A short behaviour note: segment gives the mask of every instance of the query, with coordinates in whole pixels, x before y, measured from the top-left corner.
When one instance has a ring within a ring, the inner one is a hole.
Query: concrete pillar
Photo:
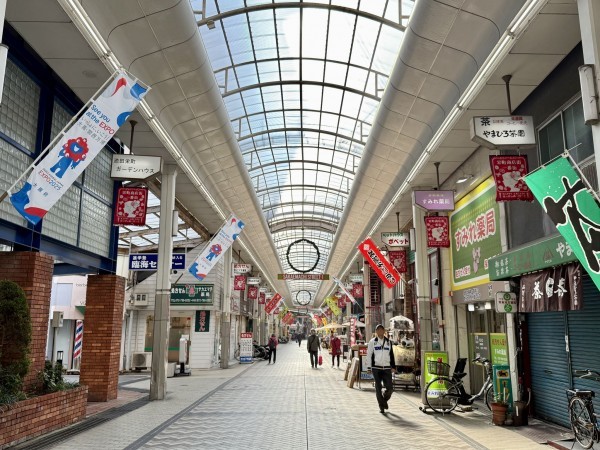
[[[231,272],[232,266],[232,247],[230,247],[223,256],[224,271],[223,272],[223,301],[221,306],[222,310],[221,319],[221,368],[225,369],[229,367],[231,322],[231,304],[232,276]]]
[[[429,286],[430,278],[428,265],[427,246],[427,234],[424,221],[425,215],[425,211],[413,204],[413,221],[415,229],[415,277],[414,288],[416,293],[417,305],[417,311],[419,326],[420,351],[432,349],[431,299],[430,287]]]
[[[30,312],[32,331],[32,338],[30,346],[30,358],[31,362],[28,374],[24,377],[24,390],[29,391],[34,390],[37,385],[37,374],[44,369],[45,357],[47,342],[47,334],[49,323],[50,300],[51,294],[53,267],[53,258],[47,254],[35,252],[0,252],[0,278],[17,283],[24,291],[26,295]]]
[[[89,275],[87,283],[86,302],[80,375],[80,383],[88,386],[88,401],[103,402],[117,398],[123,311],[124,305],[126,279],[116,275]]]

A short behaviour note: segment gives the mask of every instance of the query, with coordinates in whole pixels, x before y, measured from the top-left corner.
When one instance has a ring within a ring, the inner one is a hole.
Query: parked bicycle
[[[566,391],[568,400],[569,417],[572,430],[576,439],[583,448],[588,449],[592,447],[595,442],[600,442],[600,430],[598,426],[598,415],[594,411],[593,399],[595,396],[595,392],[590,390],[569,389]],[[584,370],[575,370],[574,374],[580,378],[589,379],[600,382],[600,373],[589,369]]]
[[[459,405],[467,406],[473,404],[475,400],[483,398],[488,409],[493,401],[492,376],[492,370],[490,361],[484,358],[477,357],[471,362],[483,364],[486,371],[487,377],[482,387],[478,393],[472,395],[466,392],[464,387],[463,378],[467,375],[464,371],[467,359],[462,357],[458,359],[453,373],[451,377],[449,375],[450,365],[442,362],[434,361],[427,361],[429,373],[435,374],[438,376],[427,384],[425,397],[427,406],[436,412],[443,413],[450,413]]]

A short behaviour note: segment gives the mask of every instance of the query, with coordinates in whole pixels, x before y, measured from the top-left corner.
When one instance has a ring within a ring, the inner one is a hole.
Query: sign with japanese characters
[[[269,314],[273,313],[283,299],[279,293],[276,293],[265,305],[265,314]]]
[[[265,292],[260,292],[259,290],[259,304],[263,304],[263,306],[266,302],[266,296]]]
[[[246,277],[243,275],[235,275],[234,280],[234,290],[239,291],[244,291],[246,287]]]
[[[248,300],[257,300],[259,296],[258,286],[253,285],[249,285],[251,286],[248,286],[248,291],[247,296]]]
[[[509,365],[508,352],[508,343],[506,333],[490,333],[490,353],[491,361],[493,365]]]
[[[490,177],[459,201],[456,209],[450,216],[450,226],[452,273],[452,291],[468,288],[489,282],[488,266],[489,258],[502,252],[500,225],[500,212],[498,204],[495,199],[496,195],[493,178]]]
[[[449,218],[445,216],[433,216],[429,217],[425,217],[424,222],[426,227],[427,237],[427,247],[437,247],[446,248],[450,247],[449,230]]]
[[[554,223],[594,282],[596,286],[600,291],[600,208],[582,181],[566,158],[561,157],[529,174],[525,180],[535,196]]]
[[[348,278],[351,283],[362,283],[363,279],[363,275],[362,273],[359,273],[355,274],[350,274]]]
[[[146,222],[146,215],[148,195],[148,188],[124,188],[122,187],[118,189],[117,199],[115,207],[113,224],[116,226],[125,225],[130,225],[143,226]]]
[[[570,264],[521,276],[520,287],[519,312],[534,312],[578,310],[582,308],[582,267],[577,263]]]
[[[471,140],[490,149],[507,148],[525,148],[535,146],[535,134],[533,118],[529,116],[484,116],[482,117],[473,117],[471,124]]]
[[[233,273],[237,275],[242,274],[249,273],[252,269],[252,268],[251,264],[234,263],[233,266]]]
[[[515,293],[509,292],[496,292],[495,297],[496,295],[495,302],[496,311],[500,313],[516,313],[518,308],[517,297]]]
[[[196,278],[201,281],[203,280],[233,243],[242,231],[245,224],[232,214],[229,217],[226,222],[205,247],[187,270]]]
[[[248,277],[247,280],[247,284],[250,285],[259,285],[262,281],[260,277]]]
[[[400,273],[407,273],[407,252],[404,250],[390,250],[389,253],[389,258],[391,263],[396,269]]]
[[[122,180],[144,180],[161,173],[162,167],[162,157],[158,156],[146,156],[114,154],[112,158],[111,175],[111,179]]]
[[[325,300],[331,311],[334,316],[338,316],[341,315],[341,311],[338,305],[337,299],[331,296],[330,296],[325,299]]]
[[[349,301],[350,300],[353,304],[357,302],[356,301],[352,294],[348,291],[342,282],[338,278],[334,277],[332,278]]]
[[[400,275],[387,259],[383,256],[377,246],[371,238],[366,238],[358,247],[358,249],[369,264],[388,288],[391,288],[397,284],[400,279]]]
[[[352,296],[355,298],[363,298],[364,296],[364,285],[361,283],[353,283],[352,288]]]
[[[129,270],[139,270],[150,271],[157,270],[158,262],[158,253],[146,253],[142,254],[129,254]],[[172,262],[171,269],[176,270],[185,270],[185,254],[172,254]]]
[[[173,284],[171,287],[171,292],[170,301],[171,305],[213,305],[213,296],[214,286],[211,284]]]
[[[204,310],[197,310],[195,316],[195,332],[209,332],[210,324],[210,311]]]
[[[533,195],[523,178],[528,172],[527,156],[496,156],[492,155],[490,158],[490,164],[492,172],[496,185],[496,201],[512,201],[516,200],[529,201],[534,201]]]
[[[244,332],[240,334],[240,343],[239,341],[240,349],[240,363],[252,363],[254,350],[253,343],[253,332]]]
[[[422,191],[424,190],[418,190],[413,192],[415,204],[428,211],[451,211],[455,209],[454,196],[454,191],[430,190]]]
[[[407,247],[410,245],[409,234],[404,232],[381,232],[381,239],[384,244],[391,247],[398,246],[403,247]]]
[[[26,220],[35,225],[42,219],[100,152],[130,115],[149,89],[143,86],[134,78],[124,71],[118,71],[112,76],[113,80],[108,85],[103,92],[97,94],[88,107],[74,124],[64,132],[62,136],[49,151],[46,156],[35,165],[21,189],[10,196],[10,201],[15,208]]]

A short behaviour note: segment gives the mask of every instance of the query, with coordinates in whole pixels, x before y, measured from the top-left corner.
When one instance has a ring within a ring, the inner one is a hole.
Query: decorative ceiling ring
[[[289,265],[294,271],[301,273],[308,273],[313,271],[317,266],[320,260],[320,252],[317,246],[314,242],[310,240],[305,238],[301,238],[293,242],[288,246],[286,254],[286,258]],[[306,242],[313,246],[316,251],[317,255],[316,261],[312,267],[306,270],[302,270],[295,267],[292,263],[290,259],[290,253],[293,246],[302,242]]]
[[[296,303],[303,306],[307,305],[311,302],[312,298],[312,295],[310,291],[306,290],[301,290],[296,292],[296,296],[295,297]],[[306,299],[306,295],[303,295],[303,298],[299,298],[299,294],[304,292],[308,294],[308,299]]]

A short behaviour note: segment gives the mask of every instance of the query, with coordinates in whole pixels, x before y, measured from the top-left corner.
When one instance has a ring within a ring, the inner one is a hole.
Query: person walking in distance
[[[341,347],[341,341],[337,335],[338,334],[333,334],[333,336],[331,339],[330,344],[332,359],[332,368],[334,368],[336,356],[337,358],[337,366],[339,370],[340,364],[340,356],[342,352]]]
[[[311,329],[310,334],[307,340],[307,349],[310,355],[311,367],[318,370],[318,354],[320,347],[320,342],[319,338],[316,334],[316,331],[313,329]]]
[[[388,402],[393,392],[392,373],[396,373],[394,356],[392,343],[385,335],[385,327],[381,324],[376,325],[376,336],[371,339],[368,344],[367,355],[367,359],[368,369],[371,370],[374,378],[376,391],[376,397],[379,405],[380,413],[384,414],[385,410],[389,409]],[[382,384],[385,388],[385,394],[382,390]]]
[[[301,345],[302,340],[303,336],[302,333],[298,333],[297,336],[297,340],[299,348]]]
[[[278,340],[274,333],[272,334],[268,342],[269,352],[269,360],[268,364],[271,364],[271,358],[273,358],[273,364],[275,364],[276,360],[276,352],[278,344]]]

